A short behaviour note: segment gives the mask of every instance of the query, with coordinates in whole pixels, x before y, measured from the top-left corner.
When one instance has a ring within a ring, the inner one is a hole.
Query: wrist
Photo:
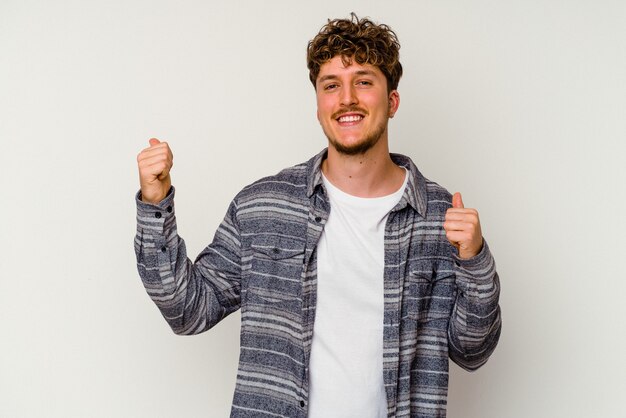
[[[155,205],[159,205],[172,191],[173,187],[170,185],[166,190],[158,194],[154,193],[150,193],[146,194],[141,189],[138,194],[138,200],[144,203]]]

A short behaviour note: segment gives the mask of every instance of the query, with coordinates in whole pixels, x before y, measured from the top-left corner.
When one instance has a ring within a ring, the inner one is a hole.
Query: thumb
[[[464,206],[461,194],[458,192],[457,192],[453,195],[452,202],[452,207],[455,208],[464,208]]]
[[[159,140],[155,138],[151,138],[149,141],[150,146],[153,146],[159,144],[160,142]]]

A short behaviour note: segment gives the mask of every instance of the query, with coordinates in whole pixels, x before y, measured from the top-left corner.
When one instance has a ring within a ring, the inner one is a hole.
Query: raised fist
[[[171,186],[171,179],[169,173],[173,165],[173,155],[167,143],[162,142],[155,138],[149,140],[150,147],[143,150],[138,154],[137,159],[139,171],[140,182],[142,201],[149,203],[156,204],[165,198]]]

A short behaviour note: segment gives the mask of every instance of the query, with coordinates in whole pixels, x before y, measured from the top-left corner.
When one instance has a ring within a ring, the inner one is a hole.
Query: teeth
[[[339,118],[339,122],[354,122],[358,121],[362,119],[362,116],[356,115],[350,115],[348,116],[343,116]]]

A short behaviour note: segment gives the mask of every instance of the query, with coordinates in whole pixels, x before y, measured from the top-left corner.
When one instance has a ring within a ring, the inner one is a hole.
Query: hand
[[[150,147],[143,150],[138,154],[137,159],[139,172],[142,201],[144,202],[156,204],[165,198],[171,186],[171,179],[169,173],[173,164],[173,155],[167,143],[161,142],[155,138],[149,140]]]
[[[458,250],[460,258],[465,259],[471,258],[479,253],[482,248],[483,241],[479,218],[477,210],[469,208],[464,208],[461,194],[457,192],[454,195],[452,201],[452,207],[447,210],[443,226],[448,240]]]

